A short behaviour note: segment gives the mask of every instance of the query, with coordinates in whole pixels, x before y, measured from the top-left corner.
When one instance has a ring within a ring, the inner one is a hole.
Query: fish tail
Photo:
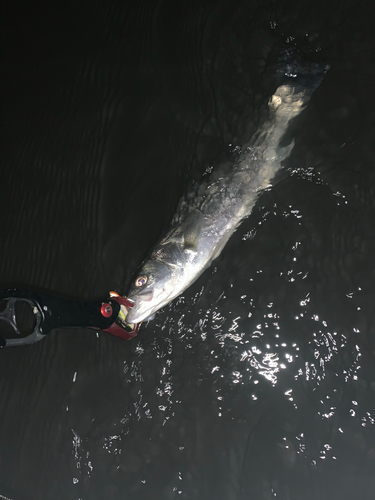
[[[331,67],[327,64],[313,61],[309,61],[306,57],[301,55],[296,47],[288,46],[281,51],[278,61],[277,68],[277,77],[279,85],[285,85],[294,86],[296,93],[303,91],[307,99],[310,98],[314,91],[318,88],[327,72]]]

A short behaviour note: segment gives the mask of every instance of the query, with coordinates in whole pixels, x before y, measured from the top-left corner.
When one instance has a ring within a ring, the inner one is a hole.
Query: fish
[[[307,70],[298,63],[284,63],[281,71],[283,79],[269,100],[269,117],[239,153],[234,162],[225,162],[211,173],[188,198],[183,201],[169,231],[155,246],[144,262],[128,290],[127,297],[134,305],[127,317],[127,322],[136,323],[152,319],[158,311],[185,291],[211,264],[221,253],[229,239],[244,219],[250,215],[261,193],[272,185],[273,180],[294,147],[294,139],[286,146],[282,141],[291,120],[300,114],[316,89],[320,84],[329,66],[310,65]]]

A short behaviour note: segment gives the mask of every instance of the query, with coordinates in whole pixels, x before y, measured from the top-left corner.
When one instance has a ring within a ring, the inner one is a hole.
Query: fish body
[[[137,277],[130,287],[127,297],[135,303],[127,318],[130,323],[137,323],[149,319],[161,308],[170,302],[190,286],[211,264],[214,259],[218,257],[231,236],[240,224],[251,212],[259,196],[271,183],[276,174],[280,170],[282,161],[288,157],[294,146],[294,142],[285,147],[281,147],[281,141],[290,121],[302,111],[313,92],[323,77],[314,75],[311,79],[305,78],[298,82],[292,79],[277,88],[269,102],[269,119],[242,150],[235,163],[228,168],[220,167],[201,185],[188,205],[183,216],[176,218],[175,223],[165,236],[154,248],[143,264]]]

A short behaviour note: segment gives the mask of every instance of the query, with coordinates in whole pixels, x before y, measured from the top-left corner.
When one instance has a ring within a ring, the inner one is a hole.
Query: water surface
[[[45,288],[77,298],[104,298],[112,288],[124,292],[133,272],[168,225],[183,193],[233,147],[245,143],[266,117],[267,101],[277,84],[274,76],[277,56],[285,43],[297,45],[306,57],[330,63],[331,69],[309,105],[287,132],[296,144],[280,182],[262,195],[251,216],[244,222],[211,268],[188,290],[143,327],[135,341],[124,342],[103,333],[70,330],[51,333],[41,344],[0,351],[0,494],[13,500],[133,499],[298,500],[372,498],[374,489],[375,442],[374,293],[375,218],[374,37],[369,2],[293,2],[284,4],[224,1],[199,3],[141,2],[127,8],[115,3],[76,5],[5,7],[3,25],[3,118],[1,188],[2,241],[0,283]]]

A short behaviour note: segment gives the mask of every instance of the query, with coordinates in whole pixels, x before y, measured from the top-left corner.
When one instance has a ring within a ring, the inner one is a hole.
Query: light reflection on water
[[[361,396],[361,364],[363,355],[359,336],[361,328],[357,316],[351,316],[351,322],[335,321],[326,311],[313,282],[303,254],[308,247],[303,239],[291,238],[282,261],[272,269],[272,276],[264,265],[254,269],[244,263],[237,275],[228,271],[224,277],[220,270],[220,262],[188,292],[171,304],[143,329],[131,347],[132,355],[124,358],[121,371],[125,387],[124,398],[129,398],[128,410],[101,435],[100,442],[104,456],[91,456],[92,438],[80,436],[73,428],[72,451],[76,466],[73,483],[78,485],[85,477],[90,479],[103,462],[112,463],[113,473],[142,472],[141,486],[153,481],[146,466],[158,458],[161,448],[175,449],[180,458],[176,458],[176,471],[171,465],[170,491],[184,495],[184,481],[190,481],[186,463],[199,451],[199,439],[191,436],[190,425],[199,425],[199,408],[203,404],[212,416],[212,428],[216,429],[220,420],[226,429],[238,426],[231,422],[243,422],[257,430],[260,446],[269,447],[280,462],[282,470],[292,470],[304,462],[310,471],[321,468],[323,463],[339,460],[343,449],[354,440],[361,450],[370,457],[375,447],[360,434],[375,423],[373,413]],[[146,436],[150,446],[145,464],[142,457],[128,459],[127,449],[135,446],[141,436]],[[353,302],[355,311],[361,311],[357,297],[362,288],[342,290],[342,300]],[[253,242],[239,235],[244,246]],[[280,487],[276,481],[271,490],[276,494]],[[224,288],[221,284],[229,275],[231,280]],[[244,456],[251,455],[244,441]],[[73,383],[80,380],[79,372],[74,374]],[[164,431],[171,441],[164,442]],[[305,262],[305,268],[298,267],[300,261]],[[269,212],[263,223],[274,215]],[[191,411],[191,421],[184,416]],[[196,392],[197,401],[191,399]],[[277,296],[276,289],[283,289]]]
[[[226,362],[221,363],[220,356],[215,355],[216,361],[210,371],[214,384],[219,378],[224,378],[227,384],[242,386],[249,390],[252,400],[256,401],[258,397],[257,391],[261,380],[277,388],[281,372],[286,371],[281,384],[288,382],[289,388],[283,392],[288,402],[298,411],[300,403],[293,386],[298,386],[301,380],[304,388],[311,392],[323,393],[318,406],[313,410],[323,422],[335,417],[338,407],[340,415],[342,415],[344,401],[337,401],[338,390],[335,386],[342,388],[343,384],[357,381],[360,368],[361,350],[358,344],[353,345],[348,343],[347,327],[342,333],[322,317],[322,313],[311,305],[312,292],[307,292],[299,301],[300,309],[294,319],[293,329],[300,332],[291,342],[282,341],[292,336],[286,332],[291,324],[284,324],[282,311],[283,306],[273,302],[266,304],[267,311],[263,316],[262,322],[249,326],[249,320],[254,314],[254,300],[245,294],[238,297],[236,303],[244,305],[239,316],[240,307],[233,313],[225,314],[219,302],[227,297],[223,290],[213,302],[217,304],[212,308],[198,311],[201,317],[196,324],[200,332],[201,342],[211,339],[216,345],[212,353],[217,352],[219,347],[230,357],[230,374]],[[287,445],[285,449],[296,447],[296,454],[309,459],[312,465],[316,467],[318,459],[337,458],[333,453],[333,446],[326,442],[313,454],[307,452],[308,445],[303,432],[294,438],[298,443]],[[285,276],[290,284],[307,278],[308,272],[290,269],[286,273],[280,272],[280,276]],[[177,335],[182,339],[192,331],[190,322],[185,322],[186,315],[182,315],[178,323]],[[370,413],[365,411],[360,418],[362,427],[374,422]],[[357,402],[352,401],[354,407],[347,410],[350,416],[355,418]],[[296,241],[292,247],[293,253],[301,246],[302,242]],[[290,214],[300,219],[299,211],[290,209]],[[321,385],[327,377],[331,378],[328,388]],[[248,281],[254,281],[264,270],[258,269],[254,277]],[[358,328],[352,326],[352,330],[355,335],[360,332]],[[344,429],[340,426],[335,429],[343,435]],[[218,416],[222,416],[223,406],[219,406]],[[246,241],[249,233],[245,233],[241,240]],[[345,295],[352,299],[353,291]],[[203,293],[201,289],[195,300]],[[179,303],[184,303],[185,299],[181,298]],[[223,397],[219,395],[220,401],[223,402]],[[192,347],[187,343],[186,348]],[[298,260],[293,258],[294,263]]]

